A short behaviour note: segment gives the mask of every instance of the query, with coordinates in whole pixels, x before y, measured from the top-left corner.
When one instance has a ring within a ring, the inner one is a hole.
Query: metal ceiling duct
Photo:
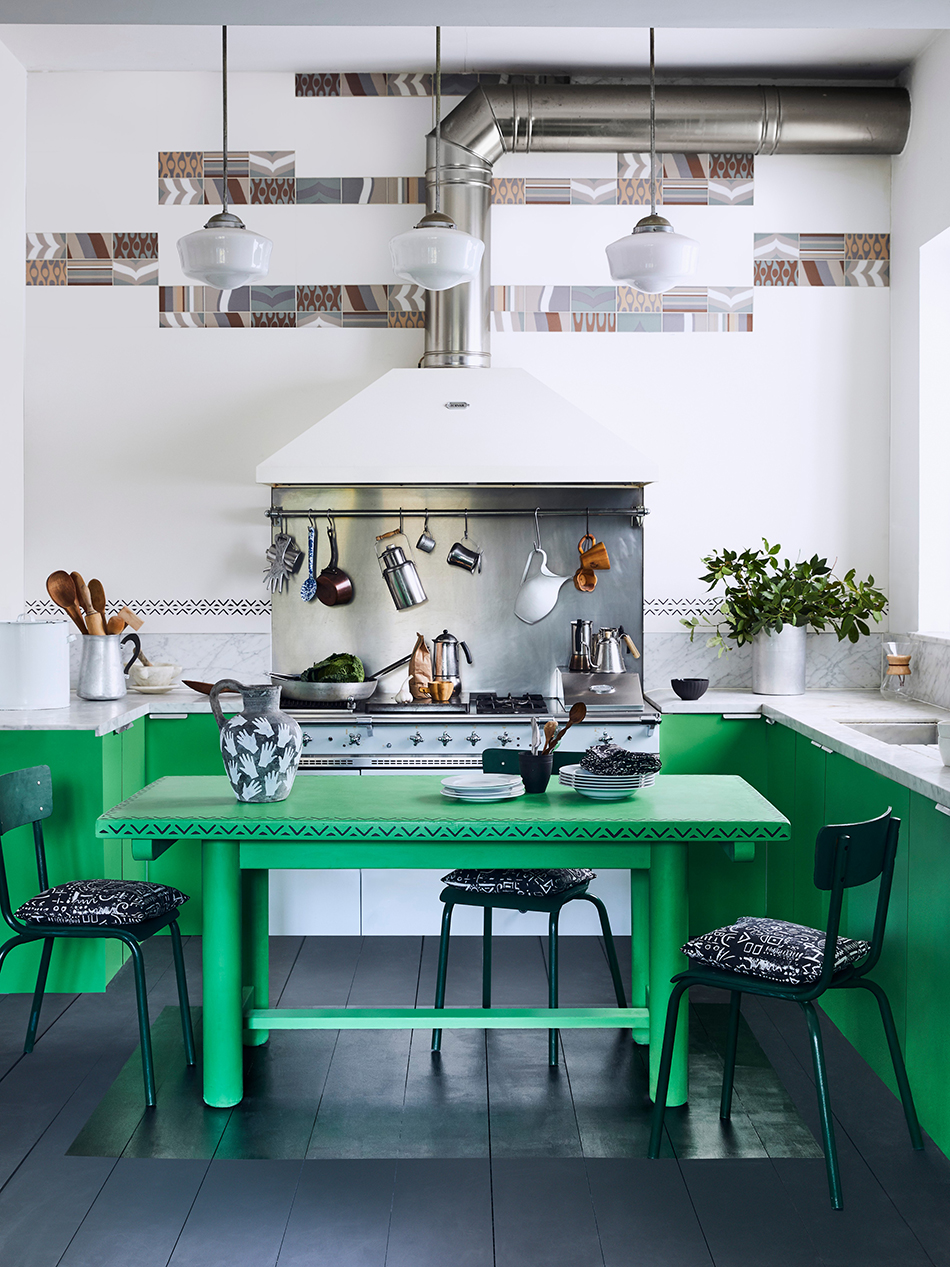
[[[475,88],[442,122],[442,207],[460,228],[487,243],[479,278],[446,291],[427,293],[425,368],[487,368],[490,364],[490,212],[493,165],[505,153],[556,152],[646,152],[649,148],[649,88],[617,85],[500,85]],[[658,151],[771,154],[896,154],[904,148],[910,123],[910,96],[904,88],[684,86],[656,90],[656,143]],[[427,138],[427,206],[434,207],[435,133]]]

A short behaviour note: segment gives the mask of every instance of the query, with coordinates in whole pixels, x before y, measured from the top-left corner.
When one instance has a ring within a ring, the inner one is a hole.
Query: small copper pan
[[[354,587],[351,578],[338,567],[338,549],[334,523],[328,516],[328,526],[327,530],[331,553],[330,561],[316,578],[317,591],[316,596],[321,603],[328,606],[345,605],[352,601],[354,594]]]

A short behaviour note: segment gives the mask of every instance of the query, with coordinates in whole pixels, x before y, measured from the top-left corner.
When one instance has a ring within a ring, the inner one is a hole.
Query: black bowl
[[[699,678],[687,678],[685,679],[672,679],[670,684],[674,692],[681,700],[688,701],[696,700],[702,697],[708,688],[710,680]]]

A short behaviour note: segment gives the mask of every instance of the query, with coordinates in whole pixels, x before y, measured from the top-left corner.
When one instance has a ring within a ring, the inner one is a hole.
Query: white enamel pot
[[[558,600],[560,589],[570,578],[552,573],[547,566],[547,557],[544,550],[537,546],[529,552],[514,608],[515,615],[525,623],[532,624],[539,622],[553,610]]]
[[[0,622],[0,710],[52,709],[68,707],[70,702],[69,679],[69,643],[75,640],[73,628],[68,621],[34,621],[23,619],[15,622]]]

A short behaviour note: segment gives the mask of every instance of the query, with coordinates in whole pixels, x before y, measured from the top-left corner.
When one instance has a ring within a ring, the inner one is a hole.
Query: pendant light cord
[[[228,75],[227,52],[227,28],[225,24],[222,28],[222,99],[223,137],[223,190],[222,209],[223,213],[227,213],[228,203]]]
[[[435,102],[436,108],[436,179],[434,205],[435,212],[439,213],[441,209],[441,27],[437,25],[436,30]]]
[[[656,216],[656,153],[655,130],[655,63],[654,40],[654,28],[650,27],[650,145],[651,159],[650,180],[651,216]]]

